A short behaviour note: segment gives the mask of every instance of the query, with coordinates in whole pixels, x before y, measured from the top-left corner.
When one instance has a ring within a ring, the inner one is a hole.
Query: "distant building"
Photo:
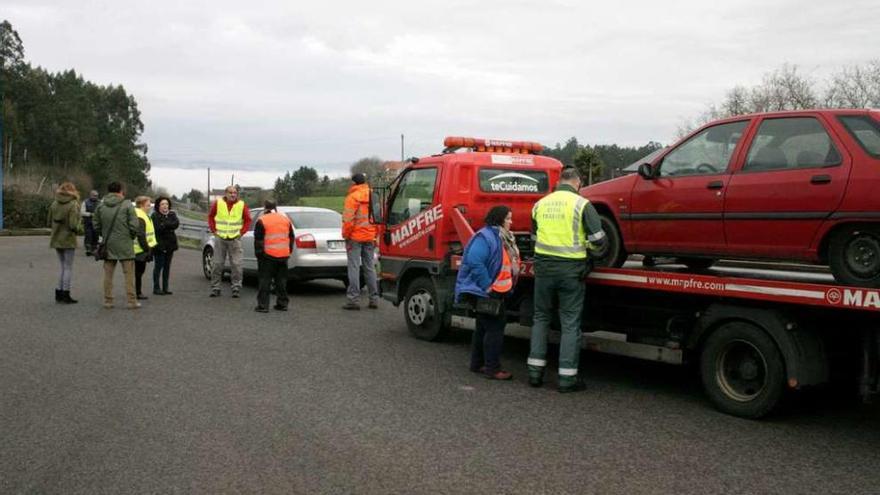
[[[382,163],[386,176],[390,177],[394,177],[399,174],[402,169],[406,167],[407,162],[393,161],[386,161]]]

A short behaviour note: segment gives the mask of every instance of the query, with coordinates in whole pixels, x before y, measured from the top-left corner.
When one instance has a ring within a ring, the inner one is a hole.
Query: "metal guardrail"
[[[201,224],[203,225],[195,224],[181,223],[178,229],[178,236],[193,239],[201,239],[207,231],[207,224]]]

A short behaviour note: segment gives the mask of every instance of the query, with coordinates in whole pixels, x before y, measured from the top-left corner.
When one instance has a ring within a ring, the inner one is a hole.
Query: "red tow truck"
[[[758,418],[772,411],[788,391],[829,383],[832,376],[843,375],[858,385],[860,394],[866,401],[878,392],[880,341],[880,290],[836,285],[830,274],[763,269],[719,265],[696,274],[682,265],[646,266],[630,261],[620,268],[598,267],[589,274],[584,313],[584,347],[589,350],[675,364],[698,363],[705,392],[719,410],[742,417]],[[467,309],[453,305],[453,290],[462,250],[490,207],[502,203],[512,208],[515,235],[523,257],[520,280],[507,301],[509,321],[527,327],[532,324],[533,292],[530,230],[532,205],[555,186],[563,165],[555,159],[535,154],[544,149],[539,143],[454,137],[445,139],[443,153],[411,161],[373,207],[374,221],[380,225],[380,285],[384,298],[402,307],[408,328],[417,339],[440,340],[451,327],[472,327],[473,320]]]

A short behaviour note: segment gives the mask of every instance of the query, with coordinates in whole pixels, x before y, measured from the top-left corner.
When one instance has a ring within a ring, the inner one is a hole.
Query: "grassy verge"
[[[299,199],[298,203],[302,206],[319,207],[331,209],[341,213],[343,209],[344,196],[315,196],[311,197],[304,197]]]
[[[207,215],[206,213],[185,209],[178,209],[174,211],[176,211],[179,215],[190,219],[204,222],[207,221]]]

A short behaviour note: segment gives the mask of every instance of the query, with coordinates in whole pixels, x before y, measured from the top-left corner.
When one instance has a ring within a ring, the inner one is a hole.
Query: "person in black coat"
[[[171,295],[172,293],[169,289],[169,281],[170,269],[174,251],[178,250],[178,240],[175,232],[179,225],[179,221],[175,212],[170,209],[171,204],[169,198],[162,196],[156,199],[154,211],[151,217],[156,232],[157,246],[153,251],[154,257],[153,284],[153,293],[157,295]]]

